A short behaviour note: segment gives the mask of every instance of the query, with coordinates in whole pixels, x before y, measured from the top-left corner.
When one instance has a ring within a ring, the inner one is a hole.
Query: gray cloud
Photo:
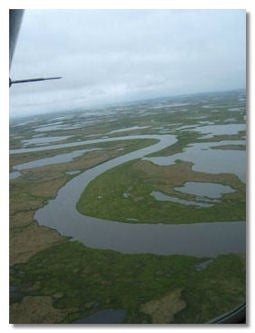
[[[15,79],[28,77],[61,75],[63,79],[55,81],[13,86],[10,91],[10,100],[11,112],[16,114],[59,110],[77,107],[88,107],[92,105],[111,102],[203,91],[225,90],[245,87],[245,47],[246,15],[244,10],[26,10],[11,70],[11,77]]]

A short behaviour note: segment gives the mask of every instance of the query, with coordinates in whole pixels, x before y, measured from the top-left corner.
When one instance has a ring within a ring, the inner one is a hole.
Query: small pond
[[[120,309],[105,309],[107,310],[103,310],[96,312],[96,313],[84,318],[80,319],[77,320],[72,323],[76,324],[115,324],[122,323],[125,318],[126,314],[126,310]]]
[[[149,128],[151,126],[133,126],[131,127],[123,128],[115,130],[113,130],[110,132],[111,134],[116,133],[124,132],[128,131],[132,131],[136,130]]]
[[[14,171],[10,173],[9,174],[9,179],[15,179],[17,178],[22,174],[18,171]]]
[[[196,182],[186,182],[183,186],[179,187],[175,187],[175,190],[185,193],[191,194],[195,194],[200,197],[201,197],[216,198],[214,199],[220,198],[223,194],[228,193],[234,192],[235,190],[229,186],[216,183]]]
[[[151,192],[151,194],[156,200],[161,201],[166,201],[183,204],[184,205],[192,205],[200,207],[211,207],[212,205],[210,204],[193,201],[182,199],[164,194],[164,193],[156,191]]]
[[[80,170],[74,170],[72,171],[66,171],[65,173],[69,175],[75,175],[80,173]]]

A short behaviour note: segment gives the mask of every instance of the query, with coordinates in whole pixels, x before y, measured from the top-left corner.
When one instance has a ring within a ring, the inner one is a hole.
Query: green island
[[[125,163],[106,172],[98,177],[90,183],[81,196],[77,204],[78,211],[86,215],[97,217],[108,220],[123,221],[129,223],[188,223],[230,221],[245,220],[245,207],[246,203],[245,185],[235,175],[227,174],[218,174],[214,175],[201,172],[192,171],[192,162],[177,161],[176,165],[168,166],[158,166],[148,161],[138,160]],[[219,203],[215,203],[212,207],[204,208],[188,206],[178,203],[161,201],[157,200],[151,195],[152,191],[160,191],[165,194],[170,195],[176,195],[182,199],[191,200],[195,200],[195,195],[177,192],[174,188],[183,184],[189,181],[219,183],[231,186],[236,192],[225,194]]]

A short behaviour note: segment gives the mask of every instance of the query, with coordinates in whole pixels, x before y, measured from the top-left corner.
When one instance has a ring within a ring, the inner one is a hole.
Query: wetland
[[[57,114],[10,120],[10,322],[15,323],[123,323],[205,323],[245,302],[246,260],[246,160],[245,91],[231,92],[158,99],[97,109],[92,112],[82,110],[68,114]]]

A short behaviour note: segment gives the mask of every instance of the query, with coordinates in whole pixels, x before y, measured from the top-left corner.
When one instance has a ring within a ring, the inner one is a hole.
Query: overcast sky
[[[16,115],[83,108],[87,108],[94,105],[134,100],[199,92],[228,90],[245,88],[246,56],[246,14],[244,10],[26,10],[24,16],[11,68],[11,79],[53,76],[62,76],[62,80],[15,85],[10,88],[10,108],[11,116]]]

